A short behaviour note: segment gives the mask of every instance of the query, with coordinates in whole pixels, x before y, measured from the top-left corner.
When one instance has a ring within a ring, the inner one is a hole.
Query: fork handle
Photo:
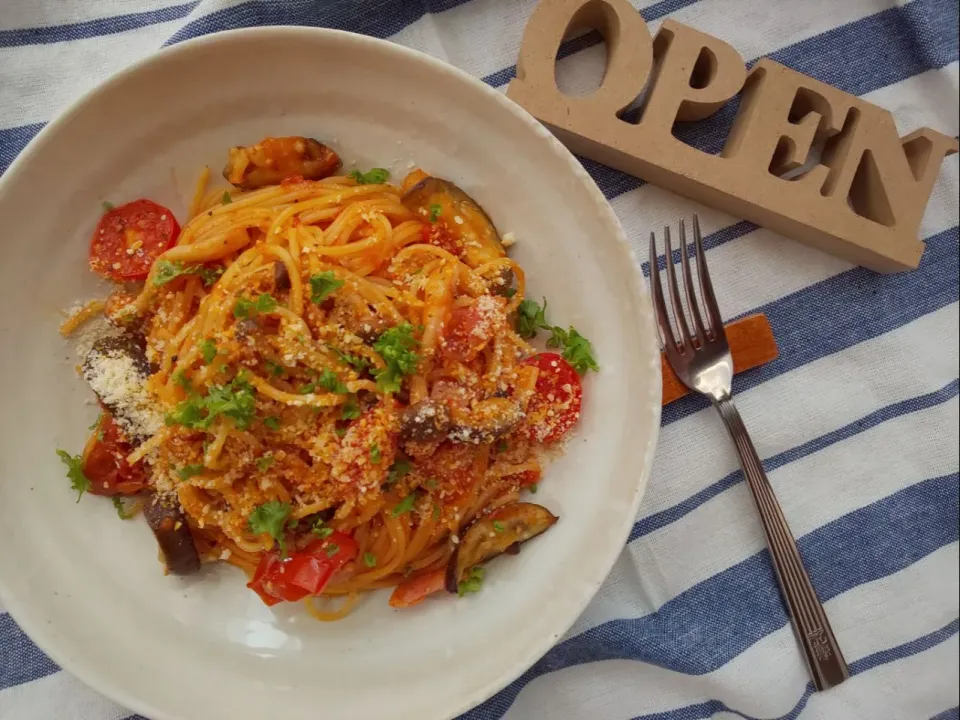
[[[759,512],[771,555],[776,576],[796,635],[815,686],[819,692],[839,684],[849,677],[849,671],[826,615],[804,567],[798,548],[739,413],[731,400],[727,398],[713,401],[734,441],[745,476]]]

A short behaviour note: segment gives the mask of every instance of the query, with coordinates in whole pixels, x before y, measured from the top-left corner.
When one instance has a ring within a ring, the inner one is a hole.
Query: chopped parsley
[[[99,430],[96,435],[97,439],[99,442],[103,442],[105,437],[105,434],[103,430]]]
[[[208,338],[203,341],[199,346],[202,354],[203,359],[205,364],[209,364],[213,361],[217,354],[217,345],[213,340]]]
[[[279,417],[271,416],[264,419],[263,423],[268,429],[272,431],[276,431],[280,429],[281,423]]]
[[[95,420],[87,429],[91,431],[97,428],[100,424],[104,414],[100,413]]]
[[[370,460],[372,464],[380,464],[382,459],[381,452],[377,444],[375,443],[370,446],[369,452]]]
[[[324,369],[318,381],[319,385],[331,392],[339,394],[348,394],[349,391],[347,387],[339,378],[336,373],[328,369]]]
[[[254,509],[248,519],[248,524],[251,531],[257,535],[268,534],[276,541],[281,550],[285,555],[286,549],[284,534],[284,529],[291,511],[290,504],[274,500],[263,504]]]
[[[334,531],[332,527],[327,526],[322,518],[318,518],[314,523],[311,529],[311,532],[321,538],[326,538],[333,534]]]
[[[229,193],[229,192],[225,190],[222,196],[221,203],[223,205],[232,204],[232,198]]]
[[[283,366],[278,363],[271,360],[266,360],[264,364],[267,369],[271,374],[272,376],[277,377],[283,375],[285,371]]]
[[[412,469],[412,463],[405,459],[398,459],[390,466],[387,477],[387,483],[394,483],[398,481],[408,474]]]
[[[350,420],[359,418],[361,413],[359,406],[355,398],[351,397],[341,407],[341,419],[346,420]]]
[[[180,369],[175,372],[172,377],[173,382],[188,392],[192,391],[192,383],[190,379],[186,374],[184,370]]]
[[[395,505],[391,512],[393,517],[398,517],[412,510],[418,498],[417,492],[415,492],[408,495]]]
[[[538,485],[535,483],[529,486],[529,491],[535,495],[538,491]]]
[[[203,473],[205,468],[204,464],[196,464],[192,465],[187,465],[181,468],[176,472],[181,481],[185,481],[195,476]]]
[[[152,281],[153,285],[159,287],[167,284],[176,278],[183,275],[199,275],[205,286],[211,285],[223,274],[224,270],[223,266],[209,267],[201,265],[184,266],[180,261],[173,261],[161,260],[156,263],[156,269]]]
[[[366,551],[363,555],[363,561],[364,565],[368,568],[374,568],[377,564],[377,560],[374,554]]]
[[[431,224],[437,222],[442,211],[441,205],[437,204],[431,204],[428,209],[429,209],[429,220]]]
[[[546,318],[547,303],[544,297],[542,307],[532,300],[524,299],[518,306],[515,325],[517,333],[522,337],[528,339],[535,337],[539,329],[550,330],[551,335],[546,344],[551,348],[562,348],[562,355],[580,375],[590,370],[598,371],[599,367],[594,356],[591,343],[572,326],[565,330],[561,327],[550,325]]]
[[[272,453],[267,453],[256,460],[256,465],[259,471],[264,472],[272,466],[273,466],[275,462],[275,458]]]
[[[458,596],[463,596],[469,593],[477,592],[481,589],[485,576],[485,568],[478,566],[473,566],[469,571],[466,577],[458,583]]]
[[[400,390],[402,377],[414,373],[420,361],[420,357],[414,350],[419,346],[419,342],[413,336],[413,326],[407,322],[386,330],[374,344],[374,349],[379,353],[386,363],[386,368],[377,370],[373,373],[380,391],[386,393],[396,392]]]
[[[351,367],[359,373],[371,367],[371,363],[364,357],[343,352],[335,348],[329,348],[337,355],[340,360]]]
[[[91,482],[84,473],[82,467],[82,459],[81,455],[71,456],[66,451],[58,449],[57,454],[67,468],[67,476],[71,481],[71,485],[72,489],[78,492],[77,503],[85,492],[91,488]]]
[[[599,367],[594,357],[592,346],[589,340],[584,337],[571,325],[568,330],[564,330],[559,326],[549,328],[552,333],[551,337],[547,342],[547,346],[553,348],[563,348],[562,355],[580,375],[590,370],[598,371]]]
[[[101,204],[104,213],[109,212],[115,208],[114,204],[108,201],[103,201]]]
[[[333,271],[325,271],[309,277],[309,282],[311,289],[311,301],[316,304],[323,302],[326,297],[344,285],[344,281],[338,279]]]
[[[118,496],[113,496],[112,501],[118,515],[121,520],[126,520],[131,519],[134,515],[134,513],[128,511],[125,506],[123,500]]]
[[[166,425],[178,424],[192,429],[207,430],[218,416],[224,416],[233,420],[237,428],[244,430],[250,426],[254,416],[256,396],[253,387],[241,373],[226,385],[217,385],[211,386],[207,395],[203,396],[193,392],[170,413],[166,417]]]
[[[386,182],[390,175],[389,171],[383,168],[373,168],[365,173],[355,169],[347,175],[351,178],[361,185],[370,184],[380,184]]]
[[[509,287],[503,290],[503,296],[509,299],[513,297],[517,292],[516,288]]]
[[[545,314],[547,305],[545,298],[543,298],[543,306],[538,305],[535,301],[529,299],[525,299],[521,301],[517,309],[516,322],[516,331],[522,338],[529,339],[535,337],[539,328],[547,327]]]
[[[236,319],[245,319],[250,318],[260,313],[266,313],[275,310],[278,304],[275,298],[271,295],[267,293],[261,293],[256,300],[252,300],[242,297],[238,299],[234,307],[233,313]]]
[[[508,451],[508,444],[505,439],[501,439],[497,442],[496,449],[496,453],[502,453]]]
[[[332,557],[337,554],[340,550],[339,544],[334,543],[330,543],[323,547],[328,557]]]
[[[339,438],[343,438],[346,434],[348,429],[345,427],[335,427],[334,432]]]
[[[501,522],[497,521],[493,521],[492,524],[493,528],[496,533],[500,533],[504,532],[505,528]]]

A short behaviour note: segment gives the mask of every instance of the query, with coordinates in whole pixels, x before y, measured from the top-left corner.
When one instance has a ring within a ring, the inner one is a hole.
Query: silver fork
[[[731,395],[733,363],[705,258],[698,218],[693,216],[693,230],[699,286],[706,317],[705,324],[695,292],[684,222],[680,220],[680,249],[684,288],[687,308],[683,304],[673,261],[669,227],[664,228],[668,288],[678,333],[674,332],[667,310],[659,275],[655,233],[650,234],[650,288],[664,351],[675,373],[688,387],[708,397],[719,412],[734,441],[746,480],[756,502],[770,551],[776,576],[796,635],[816,689],[823,690],[839,684],[849,677],[849,671],[824,611],[804,567],[797,546]]]

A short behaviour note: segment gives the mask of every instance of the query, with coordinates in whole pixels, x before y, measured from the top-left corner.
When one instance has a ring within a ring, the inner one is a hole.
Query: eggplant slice
[[[454,414],[449,435],[450,440],[476,444],[493,442],[513,431],[523,419],[524,415],[519,405],[511,399],[502,397],[492,397],[478,403],[467,412]]]
[[[426,442],[438,440],[444,437],[451,428],[450,414],[446,406],[442,403],[428,398],[415,403],[404,410],[401,417],[400,432],[400,437],[402,441]]]
[[[146,380],[154,370],[146,357],[146,343],[143,336],[132,332],[126,332],[120,335],[104,337],[96,341],[84,359],[81,368],[82,375],[103,405],[115,417],[134,446],[163,427],[163,416],[155,407],[146,390]]]
[[[153,532],[163,555],[168,572],[178,575],[190,575],[200,570],[200,559],[190,530],[178,501],[154,495],[144,505],[144,514],[148,524]]]
[[[300,137],[269,137],[252,146],[238,146],[230,149],[228,161],[222,173],[228,182],[243,190],[251,190],[266,186],[279,184],[286,179],[299,176],[306,180],[318,180],[333,175],[341,166],[341,161],[337,153],[327,146],[312,138]]]
[[[543,533],[556,523],[558,518],[545,508],[534,503],[514,503],[497,509],[488,515],[478,519],[461,535],[448,562],[445,579],[445,586],[448,592],[457,593],[459,584],[469,569],[503,553],[516,554],[519,550],[519,545]]]
[[[443,223],[446,230],[459,236],[463,246],[463,253],[469,266],[476,267],[490,261],[505,257],[506,253],[499,234],[489,216],[471,197],[452,182],[434,177],[428,177],[415,185],[404,195],[402,202],[404,206],[423,220]]]

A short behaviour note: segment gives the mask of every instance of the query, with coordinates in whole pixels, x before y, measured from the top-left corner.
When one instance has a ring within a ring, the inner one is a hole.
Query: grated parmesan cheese
[[[118,424],[131,437],[153,436],[164,427],[164,418],[146,389],[144,379],[132,358],[120,350],[112,350],[105,353],[92,352],[84,366],[84,378],[104,404],[111,408]]]

